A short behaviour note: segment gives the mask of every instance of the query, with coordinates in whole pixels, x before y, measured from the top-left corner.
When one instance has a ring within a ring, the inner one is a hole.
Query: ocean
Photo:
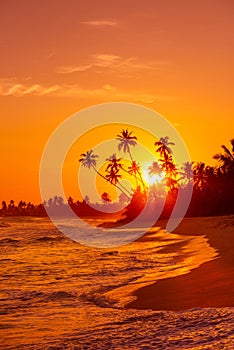
[[[88,247],[72,240],[64,235],[46,218],[35,218],[13,217],[0,219],[0,349],[7,349],[167,349],[234,349],[234,315],[233,308],[199,308],[177,312],[128,309],[124,306],[135,298],[132,293],[137,289],[163,278],[172,277],[187,273],[204,262],[215,258],[217,254],[209,245],[203,236],[182,236],[169,233],[159,227],[152,228],[144,241],[139,240],[119,247],[103,248]],[[179,243],[180,249],[176,250],[164,248]],[[87,229],[83,234],[91,235],[93,231]],[[131,235],[130,229],[125,235]]]

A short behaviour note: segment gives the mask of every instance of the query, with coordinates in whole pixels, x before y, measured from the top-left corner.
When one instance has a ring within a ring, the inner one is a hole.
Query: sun
[[[154,184],[159,184],[163,182],[165,178],[165,172],[163,171],[154,173],[156,174],[149,175],[149,169],[148,171],[149,166],[153,163],[146,163],[142,168],[143,174],[143,178],[145,182],[148,186],[152,186]]]
[[[164,172],[163,174],[159,175],[161,174],[156,174],[152,176],[147,175],[147,181],[150,186],[156,183],[160,183],[164,180],[165,176]]]

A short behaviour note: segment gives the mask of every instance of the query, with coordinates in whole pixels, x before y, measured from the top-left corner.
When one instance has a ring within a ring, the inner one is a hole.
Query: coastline
[[[179,311],[196,308],[221,307],[234,307],[234,261],[233,257],[234,245],[233,237],[234,233],[234,215],[229,216],[196,218],[184,218],[180,225],[172,233],[183,235],[198,236],[202,235],[206,237],[210,246],[217,250],[218,256],[214,260],[204,263],[187,274],[169,278],[158,281],[151,285],[145,286],[139,289],[132,294],[137,299],[125,305],[126,308],[160,310]],[[147,239],[147,235],[141,238],[142,243]],[[164,222],[158,222],[157,225],[163,226]]]

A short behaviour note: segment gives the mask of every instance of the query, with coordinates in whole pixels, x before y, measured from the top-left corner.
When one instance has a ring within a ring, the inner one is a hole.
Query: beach
[[[0,349],[34,349],[98,349],[102,350],[113,349],[232,349],[233,343],[234,314],[233,309],[233,263],[232,259],[234,216],[210,218],[185,218],[174,234],[164,230],[165,222],[160,222],[145,235],[136,241],[121,247],[111,248],[94,248],[85,246],[71,240],[59,232],[47,218],[28,218],[22,217],[2,218],[0,228],[0,281],[1,285],[0,298]]]
[[[214,260],[204,263],[199,267],[184,275],[164,279],[149,286],[144,287],[133,294],[138,298],[126,306],[138,309],[167,310],[183,310],[201,307],[201,308],[216,307],[234,307],[234,242],[233,238],[234,234],[234,216],[229,217],[195,218],[184,218],[181,224],[173,232],[182,235],[203,235],[208,239],[208,243],[217,251],[218,255]]]

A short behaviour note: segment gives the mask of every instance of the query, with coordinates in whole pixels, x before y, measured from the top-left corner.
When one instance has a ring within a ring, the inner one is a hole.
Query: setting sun
[[[144,180],[147,185],[147,186],[151,186],[154,184],[162,183],[165,178],[165,173],[162,169],[157,162],[153,161],[154,162],[148,162],[143,165],[142,169],[144,176]]]
[[[0,279],[2,286],[0,293],[0,350],[47,349],[129,350],[156,349],[233,349],[234,292],[234,120],[233,116],[234,74],[234,0],[184,0],[114,1],[68,0],[34,1],[1,0],[0,5],[0,98],[1,102],[0,241]]]
[[[162,183],[165,178],[165,174],[164,172],[160,174],[156,174],[152,176],[151,176],[146,173],[144,173],[146,181],[148,184],[150,186],[157,183]]]

